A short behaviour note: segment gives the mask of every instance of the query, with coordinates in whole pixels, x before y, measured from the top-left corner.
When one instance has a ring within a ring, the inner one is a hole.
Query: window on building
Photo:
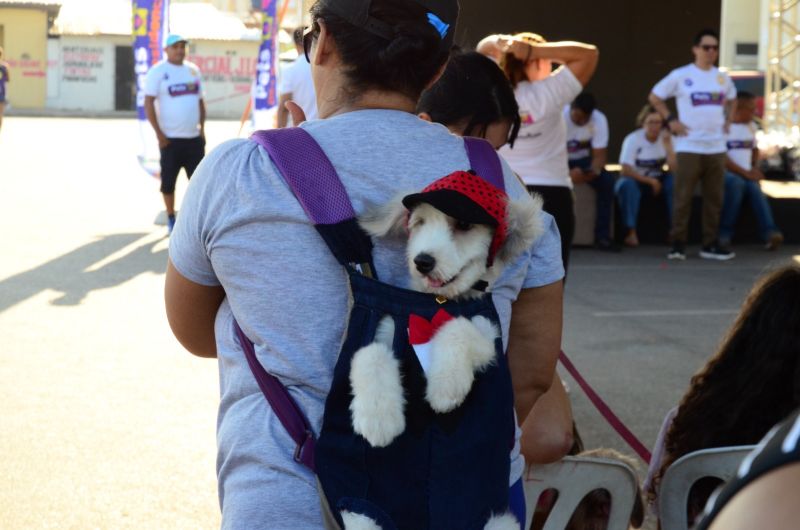
[[[736,55],[745,55],[758,56],[758,43],[740,42],[736,42]]]

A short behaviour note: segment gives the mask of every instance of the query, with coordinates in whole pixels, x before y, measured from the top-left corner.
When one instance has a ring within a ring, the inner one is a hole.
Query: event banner
[[[134,70],[137,86],[136,101],[140,132],[142,138],[141,151],[138,157],[141,165],[147,172],[154,176],[158,176],[160,172],[158,144],[154,132],[147,121],[144,106],[145,97],[144,90],[145,77],[149,69],[162,58],[163,49],[169,27],[169,0],[132,0],[133,18],[133,39]]]
[[[265,129],[275,127],[273,122],[277,105],[277,65],[276,61],[278,40],[277,0],[262,0],[262,14],[263,20],[261,44],[259,52],[254,90],[254,108],[253,113],[255,129]]]

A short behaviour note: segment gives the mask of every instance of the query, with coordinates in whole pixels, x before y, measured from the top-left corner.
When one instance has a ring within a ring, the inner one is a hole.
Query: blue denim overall
[[[378,282],[371,256],[372,242],[359,226],[340,180],[315,141],[302,128],[257,132],[252,138],[264,146],[324,240],[347,271],[353,301],[344,342],[337,361],[325,407],[321,430],[317,438],[287,394],[281,394],[278,380],[265,373],[251,351],[247,359],[272,407],[297,443],[296,460],[315,470],[329,513],[340,527],[342,510],[365,515],[376,521],[383,530],[481,530],[492,515],[508,512],[510,453],[514,443],[515,422],[511,381],[500,337],[495,340],[495,361],[484,371],[477,374],[470,393],[459,407],[445,415],[434,412],[425,399],[426,377],[408,339],[408,319],[411,312],[429,320],[442,308],[454,317],[483,315],[500,328],[497,314],[489,294],[463,302],[440,299],[434,296]],[[350,409],[352,394],[349,378],[353,353],[373,342],[379,321],[388,314],[395,321],[394,354],[400,363],[404,389],[406,429],[386,447],[375,448],[353,430]],[[492,183],[503,189],[502,171],[490,144],[472,139],[466,142],[473,170],[497,176]],[[248,340],[236,326],[245,352]],[[297,152],[304,153],[299,162]]]

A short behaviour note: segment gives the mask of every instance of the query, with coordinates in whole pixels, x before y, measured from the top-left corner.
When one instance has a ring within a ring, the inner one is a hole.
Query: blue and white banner
[[[262,17],[263,23],[261,44],[259,52],[254,90],[254,102],[253,113],[254,125],[256,129],[262,129],[273,128],[278,98],[277,93],[277,59],[278,37],[277,0],[262,0]]]
[[[144,91],[145,77],[149,69],[162,58],[163,50],[169,27],[169,0],[132,0],[133,18],[133,49],[135,76],[137,84],[137,93],[136,100],[141,140],[141,149],[138,159],[143,169],[153,176],[158,177],[160,173],[159,153],[158,144],[153,130],[146,118],[144,105],[145,97]]]

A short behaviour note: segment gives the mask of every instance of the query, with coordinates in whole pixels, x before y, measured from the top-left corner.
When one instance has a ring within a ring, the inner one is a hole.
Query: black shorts
[[[195,138],[169,138],[169,144],[164,148],[160,149],[161,179],[161,192],[167,194],[174,193],[177,177],[181,168],[185,169],[188,178],[190,178],[205,154],[205,141],[203,137],[199,136]]]

